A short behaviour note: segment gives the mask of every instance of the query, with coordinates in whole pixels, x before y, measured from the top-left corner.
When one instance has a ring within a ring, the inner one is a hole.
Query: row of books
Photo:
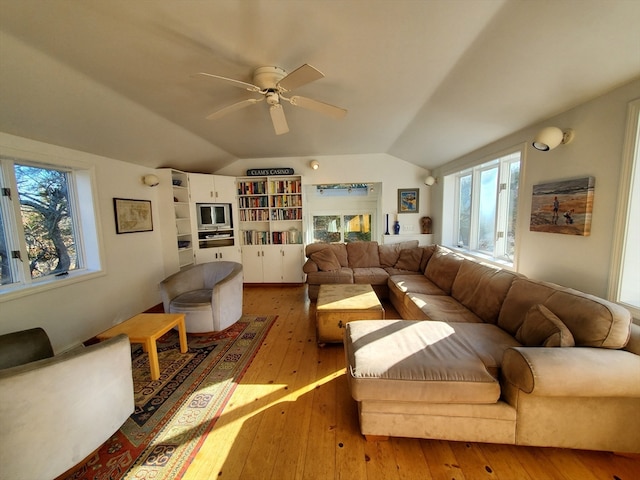
[[[237,191],[239,196],[248,195],[258,195],[270,193],[273,194],[279,194],[286,193],[290,194],[297,193],[301,193],[301,184],[300,180],[274,180],[268,182],[268,190],[266,181],[249,181],[239,182],[237,185]]]
[[[240,210],[239,213],[240,221],[269,221],[269,209],[252,209],[250,210]]]
[[[302,220],[302,208],[279,208],[271,211],[271,219],[276,221],[279,220]]]
[[[297,195],[278,195],[271,197],[271,207],[302,207],[302,200],[301,196]]]
[[[239,197],[239,208],[257,208],[264,207],[264,208],[268,207],[268,197],[264,196],[265,197]]]
[[[243,245],[256,245],[279,244],[302,244],[302,237],[300,232],[293,230],[281,232],[279,231],[275,231],[270,234],[266,231],[248,230],[241,232],[241,236]]]

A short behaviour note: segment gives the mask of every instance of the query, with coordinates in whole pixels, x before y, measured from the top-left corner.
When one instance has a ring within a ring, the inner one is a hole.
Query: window
[[[331,243],[340,242],[371,241],[371,230],[372,214],[347,214],[343,215],[313,215],[313,241]]]
[[[640,242],[640,224],[637,220],[640,216],[640,99],[630,103],[629,107],[623,165],[621,169],[620,186],[616,223],[616,233],[614,239],[612,270],[610,277],[610,299],[622,304],[631,311],[635,318],[640,318],[640,250],[637,246]]]
[[[491,160],[480,165],[453,173],[445,179],[445,198],[450,198],[452,204],[446,209],[453,214],[453,221],[444,226],[450,230],[444,234],[443,239],[452,245],[493,259],[512,264],[515,254],[516,237],[515,232],[517,216],[517,207],[521,152],[519,150]],[[452,191],[447,194],[447,189]]]
[[[89,169],[37,163],[9,157],[1,157],[0,180],[3,188],[0,203],[0,293],[33,287],[77,276],[100,268],[95,219],[91,189],[91,174]],[[78,201],[81,192],[83,201]]]

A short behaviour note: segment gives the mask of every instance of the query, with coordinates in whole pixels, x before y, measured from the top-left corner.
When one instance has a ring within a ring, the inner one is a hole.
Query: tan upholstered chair
[[[134,401],[130,343],[125,334],[91,346],[77,348],[54,356],[49,338],[42,328],[0,335],[0,423],[2,430],[0,437],[0,477],[8,479],[36,479],[55,478],[79,463],[97,449],[117,431],[134,410]]]
[[[192,333],[199,333],[223,330],[238,321],[242,316],[243,288],[243,277],[242,264],[235,262],[221,261],[194,265],[170,276],[160,283],[160,289],[165,313],[185,313],[185,321],[187,332]]]

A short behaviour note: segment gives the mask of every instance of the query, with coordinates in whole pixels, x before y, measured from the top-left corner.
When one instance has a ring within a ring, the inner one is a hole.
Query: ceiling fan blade
[[[299,87],[324,77],[325,75],[315,68],[307,64],[303,65],[287,75],[278,83],[278,86],[287,91],[291,91]]]
[[[339,107],[305,97],[297,96],[292,96],[290,99],[290,103],[295,106],[301,107],[321,113],[337,119],[343,118],[347,114],[347,110]]]
[[[250,98],[227,106],[207,116],[206,119],[210,120],[214,120],[226,115],[230,113],[241,109],[255,104],[264,100],[264,97],[259,99]]]
[[[252,84],[237,80],[225,77],[207,73],[200,72],[192,76],[204,76],[213,78],[225,81],[238,88],[245,89],[252,92],[260,92],[260,88],[257,86]]]
[[[270,113],[273,125],[276,135],[280,135],[289,132],[289,129],[283,109],[281,104],[270,105]]]

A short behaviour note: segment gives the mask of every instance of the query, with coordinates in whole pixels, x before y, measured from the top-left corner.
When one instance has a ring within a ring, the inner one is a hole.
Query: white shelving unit
[[[239,177],[236,182],[239,220],[239,235],[242,248],[242,261],[245,268],[245,283],[300,283],[304,281],[302,266],[304,260],[303,241],[303,207],[302,184],[300,176],[281,176],[276,177]]]
[[[179,267],[183,268],[194,263],[193,238],[193,231],[191,221],[190,200],[189,196],[188,177],[187,173],[176,170],[171,170],[173,201],[174,210],[179,263]]]

